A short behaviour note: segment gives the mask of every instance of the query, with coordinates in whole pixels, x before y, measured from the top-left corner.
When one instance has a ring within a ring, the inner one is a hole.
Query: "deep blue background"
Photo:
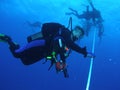
[[[71,55],[67,60],[68,65],[68,69],[70,76],[70,78],[66,79],[64,78],[62,73],[61,73],[57,75],[53,67],[51,71],[47,71],[49,63],[48,61],[44,66],[42,63],[43,61],[34,64],[30,66],[24,66],[19,59],[14,58],[10,52],[8,48],[8,44],[0,42],[0,90],[85,90],[86,85],[87,81],[88,72],[89,68],[90,60],[89,58],[83,58],[83,56],[73,51]],[[87,0],[69,0],[71,1],[63,0],[44,0],[46,1],[40,0],[5,0],[0,0],[0,33],[3,33],[9,35],[13,38],[13,40],[20,44],[22,46],[26,44],[27,43],[26,38],[27,36],[39,31],[41,29],[37,28],[33,28],[33,29],[28,25],[27,25],[26,21],[34,22],[36,21],[40,21],[41,23],[50,22],[57,22],[62,23],[62,24],[67,26],[69,18],[69,16],[65,16],[65,12],[69,12],[68,7],[71,7],[79,11],[80,14],[84,9],[85,11],[85,5],[89,5],[88,4]],[[90,90],[120,90],[120,69],[120,37],[119,39],[120,33],[120,25],[119,27],[120,21],[120,14],[119,10],[120,6],[120,1],[118,0],[111,0],[107,1],[101,0],[93,0],[93,4],[94,4],[96,8],[100,10],[103,17],[105,21],[104,24],[105,28],[105,32],[101,42],[100,41],[96,34],[95,52],[96,56],[96,57],[94,61],[92,75],[91,79]],[[94,30],[94,28],[91,32],[89,37],[85,37],[80,41],[82,42],[76,42],[82,46],[87,46],[88,50],[91,51],[93,35],[92,33]],[[73,26],[76,24],[80,24],[80,20],[73,16]]]

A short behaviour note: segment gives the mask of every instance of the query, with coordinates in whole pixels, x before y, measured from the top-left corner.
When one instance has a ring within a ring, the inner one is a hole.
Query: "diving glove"
[[[87,55],[87,57],[94,58],[95,58],[95,54],[91,52],[88,52]]]

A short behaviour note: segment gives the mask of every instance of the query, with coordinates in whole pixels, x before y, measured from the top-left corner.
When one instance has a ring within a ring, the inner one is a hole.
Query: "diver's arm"
[[[95,8],[91,0],[88,0],[89,3],[93,10],[95,9]]]
[[[84,47],[82,48],[73,42],[70,43],[69,41],[69,45],[71,49],[79,53],[84,55],[84,57],[88,57],[93,58],[95,57],[94,53],[90,52],[89,53],[86,49],[86,47]]]
[[[71,8],[68,8],[73,12],[69,13],[65,13],[69,15],[72,14],[79,18],[79,16],[78,11],[75,10]]]
[[[86,47],[82,48],[78,45],[75,43],[74,42],[71,38],[71,32],[69,30],[65,30],[64,34],[63,35],[64,41],[65,39],[65,45],[66,43],[67,47],[79,53],[84,55],[84,57],[88,57],[88,56],[92,58],[94,57],[94,54],[89,52],[87,52]]]
[[[77,14],[79,13],[75,10],[71,8],[69,8],[70,10],[76,14]]]
[[[67,46],[73,50],[84,55],[86,58],[87,54],[86,47],[82,48],[75,43],[73,41],[71,38],[71,33],[70,33],[66,31],[65,33],[64,31],[64,38]]]
[[[87,52],[86,47],[84,47],[82,48],[73,42],[69,42],[69,47],[73,50],[84,55],[84,57],[86,57],[88,53]]]

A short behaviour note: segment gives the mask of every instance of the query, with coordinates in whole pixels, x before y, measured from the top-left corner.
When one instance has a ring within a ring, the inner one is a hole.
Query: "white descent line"
[[[88,77],[86,86],[86,90],[89,90],[91,78],[92,71],[93,63],[94,58],[91,58],[90,63],[90,65]],[[94,26],[94,33],[93,40],[92,49],[92,53],[96,52],[95,51],[95,40],[96,32],[96,28]]]

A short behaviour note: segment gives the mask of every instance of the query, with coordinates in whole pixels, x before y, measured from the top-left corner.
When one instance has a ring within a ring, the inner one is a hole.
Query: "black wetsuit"
[[[47,39],[48,43],[47,41],[48,45],[50,42],[48,41],[52,41],[49,39],[52,39],[48,37],[50,36],[54,36],[51,38],[54,38],[60,35],[58,34],[59,30],[58,27],[60,26],[61,26],[60,30],[61,28],[61,35],[59,36],[63,37],[63,38],[65,42],[66,46],[75,51],[84,55],[85,57],[87,54],[86,49],[84,48],[82,48],[79,46],[73,41],[76,41],[72,39],[71,36],[71,31],[66,28],[63,26],[57,23],[45,23],[47,25],[43,25],[42,29],[43,35],[44,37],[45,35],[45,39],[47,37],[46,41]],[[50,27],[45,27],[48,26],[47,24],[49,24],[49,26]],[[57,27],[55,27],[56,25]]]
[[[71,31],[66,28],[62,25],[57,23],[45,23],[44,25],[43,23],[42,29],[43,39],[37,40],[32,41],[26,46],[20,50],[21,49],[15,50],[14,49],[12,48],[10,46],[10,49],[13,53],[13,49],[14,51],[14,56],[18,57],[19,59],[20,57],[22,61],[25,65],[29,65],[34,63],[44,58],[51,53],[51,51],[53,47],[52,44],[53,46],[53,42],[57,37],[61,37],[66,46],[71,49],[77,52],[82,54],[86,57],[87,56],[87,52],[85,47],[83,48],[82,48],[76,44],[74,42],[71,37]],[[34,44],[39,44],[37,45]]]

